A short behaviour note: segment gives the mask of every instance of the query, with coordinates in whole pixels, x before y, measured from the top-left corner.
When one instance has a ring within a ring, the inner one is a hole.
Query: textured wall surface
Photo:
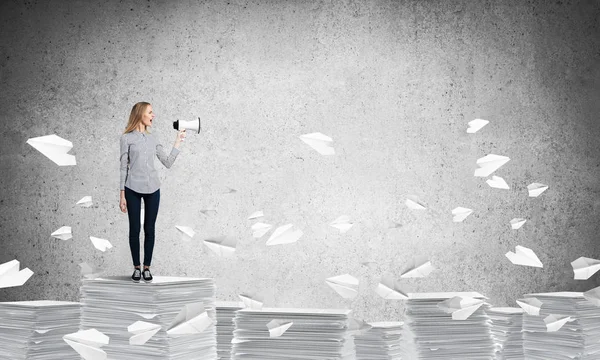
[[[0,290],[0,301],[44,299],[79,300],[79,263],[85,262],[104,268],[107,275],[131,274],[127,216],[119,211],[119,138],[134,102],[150,101],[157,115],[153,130],[163,144],[171,146],[177,133],[170,127],[173,120],[203,117],[203,133],[188,136],[173,167],[167,170],[156,160],[163,186],[152,269],[155,275],[215,277],[220,300],[235,300],[238,293],[262,291],[269,306],[350,307],[365,320],[401,319],[403,303],[384,300],[373,292],[383,274],[399,275],[409,260],[416,255],[428,256],[436,270],[425,279],[401,279],[407,291],[479,291],[497,306],[513,305],[523,293],[570,290],[583,292],[597,285],[596,276],[586,281],[574,281],[570,262],[581,256],[600,258],[600,45],[599,2],[493,1],[126,1],[3,1],[0,5],[0,263],[16,259],[36,273],[23,287]],[[265,222],[276,226],[293,223],[305,233],[296,244],[266,247],[266,237],[253,239],[248,214],[263,209]],[[59,167],[26,143],[28,138],[56,134],[73,142],[78,166]],[[493,189],[473,174],[477,159],[491,153],[512,158],[496,173],[509,183],[511,190]],[[353,300],[344,300],[324,283],[325,278],[348,273],[360,279],[360,295]],[[235,258],[218,258],[201,243],[204,238],[220,235],[231,235],[239,240]],[[512,265],[504,255],[518,244],[533,249],[544,264],[543,269]],[[321,156],[297,137],[315,131],[334,138],[335,156]],[[356,225],[344,235],[327,224],[345,213]],[[416,195],[428,206],[425,212],[410,211],[403,203],[408,195]],[[451,210],[461,205],[475,210],[463,223],[452,223]],[[193,226],[197,233],[191,244],[180,241],[175,225]],[[53,240],[49,234],[64,225],[73,226],[73,240]],[[490,119],[490,124],[475,134],[466,134],[467,122],[476,118]],[[536,181],[550,186],[539,198],[528,198],[526,186]],[[109,239],[115,247],[103,253],[92,246],[89,236]],[[512,231],[508,222],[518,216],[529,220],[521,229]],[[74,204],[85,195],[93,196],[93,208],[81,208]]]

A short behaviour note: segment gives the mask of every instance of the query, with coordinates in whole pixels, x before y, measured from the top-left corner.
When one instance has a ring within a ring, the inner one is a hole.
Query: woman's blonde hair
[[[133,107],[131,111],[127,125],[125,129],[124,133],[128,133],[136,129],[142,120],[143,113],[147,108],[151,104],[147,102],[137,102]],[[145,127],[145,131],[147,132],[147,127]]]

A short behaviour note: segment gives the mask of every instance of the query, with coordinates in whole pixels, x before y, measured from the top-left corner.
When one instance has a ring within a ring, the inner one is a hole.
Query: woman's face
[[[152,126],[153,118],[154,120],[155,115],[153,112],[152,106],[150,105],[148,105],[145,110],[142,116],[142,124],[146,126]]]

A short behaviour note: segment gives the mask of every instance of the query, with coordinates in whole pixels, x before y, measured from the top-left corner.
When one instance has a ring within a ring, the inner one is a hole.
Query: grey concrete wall
[[[270,306],[351,307],[357,316],[368,320],[399,319],[403,303],[382,300],[373,291],[383,273],[398,275],[413,255],[428,256],[437,270],[427,278],[401,280],[408,291],[478,291],[488,296],[493,305],[513,305],[522,293],[569,290],[584,291],[596,286],[596,276],[587,281],[574,281],[570,262],[581,256],[600,258],[600,139],[599,109],[600,61],[599,2],[493,1],[228,1],[3,1],[0,6],[0,112],[1,160],[0,263],[16,259],[36,273],[23,287],[0,290],[0,300],[56,299],[77,301],[80,281],[78,263],[85,261],[105,269],[107,275],[131,274],[127,217],[118,210],[119,161],[118,140],[134,102],[151,101],[157,116],[153,130],[166,147],[174,143],[173,119],[204,118],[202,134],[189,135],[174,166],[167,170],[157,161],[163,183],[153,267],[154,274],[215,277],[220,299],[235,300],[238,293],[261,291]],[[305,232],[296,244],[266,247],[267,236],[253,240],[247,216],[257,209],[266,212],[262,221],[277,225],[293,223]],[[78,166],[60,168],[26,143],[28,138],[54,133],[73,142]],[[508,181],[511,190],[494,190],[473,175],[477,159],[491,153],[509,156],[511,161],[495,173]],[[326,277],[349,273],[361,280],[360,295],[353,301],[343,300],[324,283]],[[202,245],[201,239],[225,233],[239,238],[235,259],[217,258]],[[303,143],[297,136],[318,131],[334,138],[335,156],[323,157]],[[504,255],[518,244],[533,249],[545,266],[541,269],[512,265]],[[356,225],[343,236],[327,224],[345,213]],[[198,233],[192,243],[181,243],[174,225],[193,226]],[[408,195],[418,195],[429,207],[425,212],[410,211],[403,203]],[[459,205],[476,210],[462,223],[452,223],[451,210]],[[68,242],[49,238],[51,233],[63,225],[72,226],[74,238]],[[475,118],[489,119],[491,123],[477,134],[466,134],[467,122]],[[528,198],[526,186],[534,181],[550,185],[540,198]],[[89,236],[109,239],[115,247],[102,254],[92,246]],[[515,216],[529,219],[521,230],[512,230],[507,222]],[[93,195],[94,207],[85,209],[74,204],[85,195]],[[203,209],[216,209],[215,216],[203,216]],[[226,194],[228,186],[238,192]]]

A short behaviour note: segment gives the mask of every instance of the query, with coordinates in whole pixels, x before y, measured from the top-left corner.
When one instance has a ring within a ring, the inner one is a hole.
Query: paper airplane
[[[292,224],[288,224],[279,227],[274,231],[266,243],[267,246],[292,243],[297,241],[304,233],[300,230],[290,230],[293,226]]]
[[[350,223],[350,218],[346,215],[342,215],[332,222],[329,225],[333,227],[339,229],[340,233],[346,233],[353,225],[353,223]]]
[[[495,171],[505,164],[510,160],[508,157],[499,155],[489,154],[477,160],[476,164],[480,167],[475,170],[474,176],[479,177],[487,177]]]
[[[548,189],[548,185],[546,185],[538,183],[533,183],[527,186],[529,195],[529,197],[537,197],[542,194],[542,193]]]
[[[468,208],[460,207],[458,207],[452,210],[453,219],[453,222],[461,222],[465,220],[469,215],[473,213],[473,210]]]
[[[539,259],[536,255],[531,249],[521,246],[517,245],[515,249],[517,250],[514,253],[510,251],[505,254],[505,255],[513,264],[518,265],[537,267],[543,268],[543,265]]]
[[[493,188],[504,189],[510,189],[508,185],[504,179],[498,176],[493,175],[491,179],[486,180],[486,182],[489,186]]]
[[[247,308],[260,310],[263,306],[263,301],[262,296],[257,295],[241,294],[237,296],[243,301],[245,307]]]
[[[359,335],[363,335],[370,330],[373,326],[363,320],[358,319],[354,318],[349,318],[348,333],[349,334],[354,336]]]
[[[468,297],[455,296],[437,304],[438,308],[442,310],[447,313],[452,313],[452,320],[465,320],[469,318],[484,302],[485,300]]]
[[[532,297],[528,298],[516,300],[517,304],[526,312],[530,315],[539,315],[540,310],[542,305],[542,302],[536,298]]]
[[[72,238],[72,231],[71,227],[67,226],[63,226],[51,234],[52,237],[62,240],[68,240]]]
[[[220,236],[213,238],[205,239],[204,244],[212,251],[219,256],[224,257],[232,256],[236,249],[237,240],[235,237],[225,236]]]
[[[261,217],[265,216],[264,215],[263,211],[257,211],[253,213],[248,217],[248,220],[252,220]]]
[[[13,260],[5,263],[0,264],[0,288],[5,288],[21,286],[34,274],[28,267],[19,271],[20,262],[17,260]]]
[[[547,332],[554,332],[559,330],[563,325],[572,320],[570,316],[562,316],[551,314],[544,318],[544,324],[545,322],[547,328]]]
[[[259,238],[265,235],[272,227],[272,225],[264,223],[259,222],[254,224],[253,224],[251,228],[253,231],[253,237],[255,238]]]
[[[290,321],[288,322],[282,320],[274,319],[273,319],[266,325],[269,331],[270,337],[279,337],[289,329],[293,324],[294,323]]]
[[[84,207],[88,208],[91,207],[93,203],[92,201],[92,197],[90,196],[85,196],[77,202],[76,205],[81,205],[79,206]]]
[[[518,218],[513,218],[510,222],[511,228],[514,229],[518,229],[522,227],[527,220],[526,219]]]
[[[581,257],[571,262],[574,272],[574,280],[587,280],[599,270],[600,270],[600,260],[593,259],[585,257]]]
[[[81,269],[81,273],[84,277],[89,278],[96,278],[104,271],[100,269],[93,267],[88,264],[84,262],[79,264],[79,265]]]
[[[90,235],[90,240],[91,240],[95,248],[103,252],[113,247],[111,243],[108,240],[94,237]]]
[[[197,302],[199,303],[186,304],[180,311],[171,324],[168,330],[166,331],[168,335],[173,335],[196,334],[201,333],[214,323],[212,319],[209,317],[207,312],[204,307],[202,302]]]
[[[176,225],[176,229],[180,232],[180,237],[182,241],[186,242],[190,242],[194,236],[195,235],[195,231],[190,227],[186,226],[182,226]]]
[[[595,288],[594,288],[583,293],[583,297],[596,306],[600,307],[600,286]]]
[[[105,345],[109,344],[109,337],[95,329],[91,329],[87,330],[82,330],[77,332],[64,335],[62,339],[86,360],[103,360],[107,359],[107,354],[100,348]]]
[[[468,121],[468,126],[467,133],[475,133],[488,124],[490,122],[487,120],[480,119],[476,119],[469,122]]]
[[[127,327],[128,331],[134,335],[129,338],[129,345],[142,345],[144,344],[161,329],[161,325],[146,322],[142,321],[137,321]]]
[[[328,285],[344,298],[349,299],[355,298],[358,294],[359,280],[348,274],[331,277],[326,279],[326,284]]]
[[[430,262],[427,258],[422,256],[418,256],[410,260],[410,261],[405,269],[401,274],[401,278],[422,278],[428,276],[434,269]]]
[[[378,295],[387,300],[403,300],[408,299],[408,295],[401,289],[400,282],[396,280],[390,275],[385,275],[387,276],[383,276],[375,291]]]
[[[333,140],[329,137],[321,133],[313,133],[302,135],[301,134],[300,139],[322,155],[334,155],[335,153],[334,149],[330,144]]]
[[[73,147],[73,143],[54,134],[50,135],[27,139],[27,143],[33,147],[55,163],[60,166],[71,166],[76,165],[76,159],[74,155],[67,154]]]
[[[425,210],[426,208],[422,203],[415,198],[408,198],[405,200],[405,204],[409,209],[416,210]]]

